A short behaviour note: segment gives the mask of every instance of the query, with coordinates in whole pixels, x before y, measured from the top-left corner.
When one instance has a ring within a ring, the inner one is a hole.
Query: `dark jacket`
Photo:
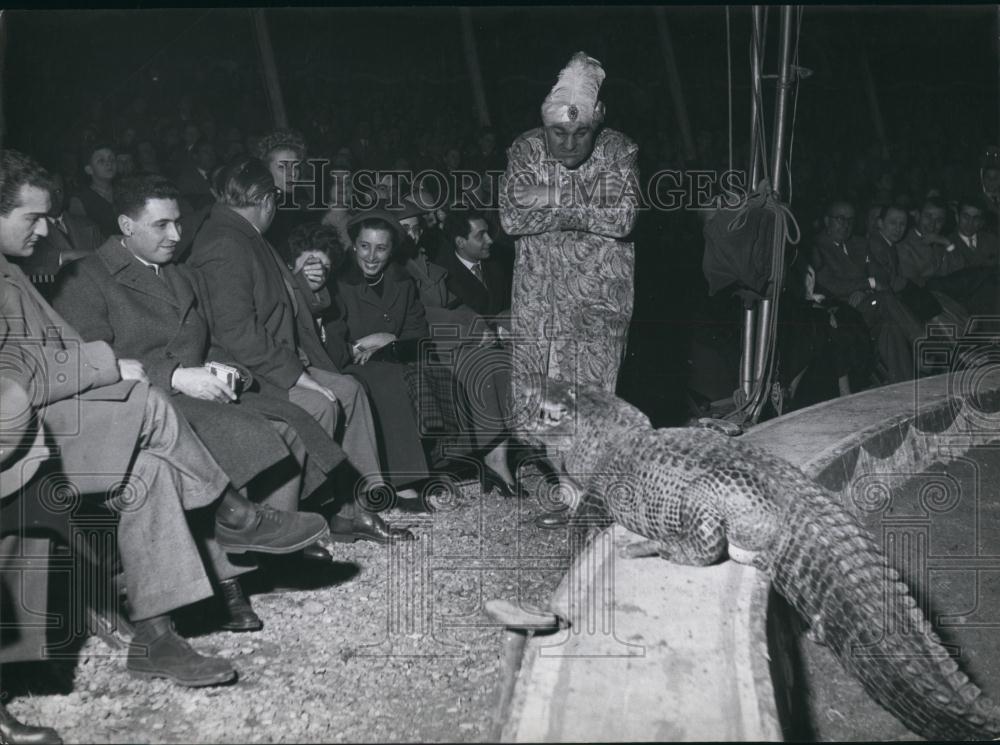
[[[300,324],[296,313],[308,314],[308,308],[299,308],[294,278],[279,256],[253,225],[225,205],[215,205],[196,236],[187,263],[195,272],[204,296],[208,298],[213,343],[224,349],[229,357],[247,368],[260,383],[262,392],[279,392],[286,396],[308,364],[333,370],[330,359],[314,359],[304,354],[299,332],[310,327],[306,324]]]
[[[167,264],[160,267],[160,276],[139,261],[122,245],[120,235],[111,238],[93,255],[67,266],[61,275],[53,304],[76,321],[82,336],[89,341],[100,340],[110,343],[118,357],[141,360],[151,383],[170,393],[172,375],[177,367],[198,367],[209,361],[232,363],[223,350],[211,346],[208,322],[191,273],[187,266]],[[220,404],[175,393],[171,398],[238,488],[288,455],[288,449],[266,418],[281,419],[296,428],[311,453],[324,460],[327,472],[344,456],[309,415],[288,402],[250,392],[242,394],[238,404]]]
[[[448,272],[445,281],[448,288],[463,304],[470,307],[482,316],[494,316],[508,310],[510,306],[511,282],[504,268],[498,261],[490,259],[481,262],[485,282],[480,282],[475,276],[462,262],[452,250],[441,254],[436,261]]]
[[[822,234],[815,238],[812,248],[812,262],[816,272],[817,292],[821,288],[823,292],[846,302],[854,291],[868,292],[872,289],[868,281],[869,272],[866,260],[867,256],[867,245],[863,239],[849,238],[844,244],[836,245],[829,236]]]
[[[66,230],[65,234],[55,223],[53,219],[48,219],[48,234],[38,239],[32,255],[18,261],[19,266],[30,276],[43,275],[55,275],[61,266],[60,258],[71,252],[94,253],[104,240],[96,224],[88,218],[65,212],[62,217]]]
[[[428,336],[429,332],[424,308],[419,298],[416,285],[404,267],[390,262],[385,268],[383,282],[384,287],[381,297],[369,287],[359,268],[353,264],[343,271],[338,279],[335,301],[339,316],[326,326],[327,337],[332,335],[347,339],[352,343],[373,333],[386,332],[393,334],[400,340],[417,341]]]
[[[117,213],[113,205],[89,186],[85,186],[75,195],[87,217],[97,225],[103,237],[119,234],[117,219]]]

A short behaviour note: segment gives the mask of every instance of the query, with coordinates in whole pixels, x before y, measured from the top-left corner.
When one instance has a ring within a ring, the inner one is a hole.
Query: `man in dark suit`
[[[848,202],[836,201],[829,205],[824,221],[824,232],[817,236],[812,247],[812,261],[816,274],[816,291],[829,296],[860,312],[875,341],[879,355],[886,367],[891,383],[914,378],[913,357],[909,337],[897,322],[897,318],[905,317],[905,311],[891,290],[879,285],[869,254],[868,241],[852,236],[855,212]]]
[[[309,492],[317,488],[344,456],[313,420],[291,404],[249,393],[239,397],[235,390],[209,371],[206,362],[228,362],[218,351],[209,349],[208,324],[188,269],[171,263],[177,246],[178,190],[162,176],[143,176],[124,180],[117,188],[115,197],[122,235],[111,236],[96,254],[67,266],[61,274],[53,302],[57,311],[72,319],[84,340],[108,342],[117,356],[140,360],[152,384],[171,394],[171,400],[228,475],[234,487],[263,498],[265,504],[279,510],[297,510],[303,490],[301,466],[310,465]],[[220,588],[230,616],[222,628],[233,630],[257,630],[262,626],[234,577],[220,579]],[[293,422],[320,444],[309,457]],[[307,556],[329,560],[329,554],[320,546],[309,546]],[[272,425],[258,408],[280,419]],[[298,465],[289,464],[293,452]]]
[[[48,234],[37,241],[34,252],[30,256],[14,259],[47,300],[50,296],[56,275],[62,265],[77,258],[91,254],[100,246],[103,238],[96,224],[86,217],[70,213],[65,209],[64,179],[58,174],[53,174],[51,195],[52,207],[48,220]]]
[[[214,459],[162,391],[150,385],[142,364],[133,359],[118,359],[105,341],[87,342],[43,300],[20,269],[7,261],[6,256],[30,256],[38,238],[47,234],[50,205],[48,174],[29,158],[12,150],[0,151],[0,254],[0,349],[6,361],[5,371],[29,393],[39,421],[58,448],[60,469],[78,494],[99,495],[118,515],[117,538],[132,619],[137,629],[128,653],[127,669],[138,675],[169,678],[188,687],[230,682],[237,674],[226,659],[201,656],[173,631],[170,612],[213,594],[208,575],[229,565],[223,552],[270,551],[284,554],[319,539],[314,520],[287,513],[264,514],[235,491]],[[184,513],[212,505],[215,510],[214,538],[199,541],[212,568],[207,570]]]
[[[492,241],[487,220],[483,214],[472,210],[457,209],[447,214],[443,228],[447,243],[446,249],[439,254],[438,261],[447,271],[445,282],[448,290],[465,306],[472,309],[485,323],[482,333],[486,343],[483,347],[463,346],[457,364],[492,372],[488,377],[480,375],[480,388],[478,395],[493,422],[509,423],[511,417],[509,404],[511,352],[500,342],[510,331],[510,278],[499,263],[491,258]],[[509,430],[505,427],[482,445],[486,451],[483,457],[487,476],[499,477],[507,493],[518,491],[514,486],[515,479],[508,460]],[[541,527],[554,528],[565,524],[565,514],[559,512],[542,515],[535,523]],[[478,330],[475,321],[472,325],[474,333]]]
[[[436,261],[449,272],[445,280],[448,288],[465,305],[469,306],[481,316],[491,319],[495,319],[510,310],[510,277],[502,265],[491,257],[492,239],[487,221],[481,213],[470,210],[454,210],[445,219],[444,230],[450,250],[443,251]]]
[[[215,145],[210,141],[202,139],[195,146],[192,151],[192,157],[181,164],[176,180],[176,184],[182,196],[194,211],[200,210],[214,202],[211,185],[211,174],[217,164],[217,159]]]
[[[338,374],[319,340],[306,303],[299,296],[290,270],[263,236],[275,217],[277,192],[272,174],[260,159],[246,157],[230,165],[217,181],[219,199],[194,240],[187,264],[195,270],[204,296],[211,298],[210,324],[213,344],[217,344],[234,361],[246,367],[261,386],[261,391],[290,401],[308,411],[332,438],[342,429],[341,445],[351,466],[360,474],[359,493],[365,495],[385,485],[378,456],[375,426],[364,388],[351,376]],[[350,502],[330,520],[333,540],[350,541],[358,539],[386,542],[393,538],[413,539],[412,532],[388,527],[378,515]]]
[[[995,314],[998,309],[998,289],[1000,282],[998,275],[998,262],[1000,258],[1000,244],[996,235],[984,230],[986,209],[982,200],[975,196],[961,198],[957,205],[957,230],[951,237],[963,269],[959,276],[967,280],[963,288],[955,292],[964,292],[960,300],[971,314]]]

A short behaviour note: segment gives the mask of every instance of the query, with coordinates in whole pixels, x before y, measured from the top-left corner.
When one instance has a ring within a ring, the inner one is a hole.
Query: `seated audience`
[[[960,299],[972,314],[995,314],[998,310],[997,294],[1000,287],[997,274],[1000,257],[1000,244],[996,235],[983,229],[985,218],[984,206],[980,197],[962,197],[957,204],[957,228],[951,239],[963,268],[969,270],[965,277],[974,279],[964,289],[966,294]]]
[[[824,229],[815,239],[812,249],[812,260],[816,275],[816,291],[840,301],[859,312],[867,325],[875,342],[879,358],[884,365],[889,382],[899,382],[914,378],[912,353],[909,336],[896,322],[896,314],[905,319],[911,319],[909,314],[890,290],[878,289],[878,282],[871,272],[868,240],[852,237],[855,212],[852,206],[844,201],[835,201],[829,205],[823,221]],[[913,326],[912,321],[907,328],[912,334]]]
[[[356,215],[349,224],[353,250],[344,270],[338,274],[336,299],[339,314],[334,322],[327,324],[327,336],[343,338],[350,342],[354,364],[363,365],[374,359],[408,364],[418,360],[421,342],[429,333],[425,310],[415,285],[403,267],[391,260],[403,232],[389,213],[373,211]],[[488,492],[495,488],[506,497],[521,494],[507,463],[507,421],[509,417],[509,368],[497,363],[506,355],[500,354],[494,359],[489,349],[481,350],[473,343],[462,345],[452,372],[458,383],[461,410],[467,418],[467,427],[478,450],[484,454],[483,485]]]
[[[46,235],[51,185],[46,172],[31,159],[13,150],[0,151],[0,205],[0,350],[10,362],[6,369],[30,396],[40,421],[59,450],[61,466],[70,484],[86,497],[99,499],[119,514],[117,537],[131,617],[137,629],[125,664],[136,675],[169,678],[188,687],[230,682],[236,674],[228,660],[200,655],[174,631],[169,613],[213,594],[210,578],[231,579],[246,571],[230,563],[225,553],[263,552],[288,554],[316,541],[327,532],[319,516],[266,510],[253,505],[240,494],[161,389],[151,386],[140,361],[117,357],[104,341],[86,342],[36,293],[21,270],[7,261],[8,256],[30,256],[38,237]],[[188,524],[188,513],[211,506],[215,524],[196,541]]]
[[[163,177],[149,176],[123,180],[115,189],[121,234],[110,237],[95,255],[74,263],[62,272],[53,303],[58,312],[73,319],[85,341],[106,341],[119,357],[140,360],[151,383],[171,395],[171,401],[208,448],[237,489],[245,490],[272,508],[296,511],[302,498],[318,488],[344,456],[313,419],[289,402],[261,396],[213,375],[207,367],[209,362],[232,363],[209,345],[208,320],[211,304],[199,297],[189,268],[174,263],[179,237],[178,189]],[[222,587],[232,618],[252,618],[252,614],[235,581]],[[308,546],[305,556],[329,561],[329,554],[321,546]],[[303,439],[310,443],[308,459]],[[228,405],[238,400],[243,406]],[[229,620],[227,628],[239,621]]]
[[[300,305],[293,275],[264,236],[277,212],[277,191],[269,168],[257,158],[243,158],[230,166],[217,178],[218,201],[194,238],[187,264],[195,270],[203,296],[211,298],[212,309],[210,323],[212,340],[230,359],[248,369],[264,393],[286,399],[306,410],[320,422],[330,439],[342,429],[341,446],[360,478],[351,492],[370,505],[381,503],[378,491],[385,485],[371,410],[362,386],[353,377],[337,373],[317,336],[306,307]],[[389,527],[376,513],[349,499],[338,514],[331,518],[331,536],[338,541],[368,540],[386,542],[394,538],[413,540],[411,531]]]
[[[386,477],[397,490],[397,495],[404,500],[418,497],[415,489],[430,475],[415,410],[403,372],[398,365],[387,362],[370,361],[362,365],[354,364],[352,350],[343,335],[327,332],[327,324],[336,321],[339,311],[327,287],[332,268],[342,266],[345,256],[345,249],[335,228],[317,223],[305,223],[294,230],[289,238],[290,258],[293,262],[292,271],[298,282],[298,289],[307,302],[325,349],[339,372],[352,375],[363,382],[368,393],[378,432],[379,450]]]
[[[76,215],[87,217],[96,224],[104,237],[117,233],[117,221],[113,205],[113,181],[117,174],[117,163],[113,147],[104,143],[94,143],[85,154],[85,164],[83,169],[89,180],[89,184],[81,188],[70,200],[69,211]]]
[[[64,209],[66,204],[64,180],[60,174],[52,174],[51,202],[52,206],[48,221],[48,231],[46,236],[38,239],[33,254],[17,262],[24,272],[33,278],[42,276],[54,278],[62,265],[78,258],[93,254],[103,241],[100,231],[89,218],[73,214]]]
[[[191,158],[182,163],[176,179],[176,183],[181,195],[191,209],[197,211],[214,202],[211,186],[211,175],[217,164],[216,148],[212,142],[204,139],[198,142],[193,149]]]

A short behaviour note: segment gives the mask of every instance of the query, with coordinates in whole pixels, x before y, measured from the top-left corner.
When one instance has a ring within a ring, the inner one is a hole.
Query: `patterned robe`
[[[634,226],[638,201],[637,147],[625,134],[606,128],[599,132],[590,158],[571,171],[548,157],[543,129],[537,128],[519,136],[509,149],[505,185],[500,194],[501,224],[508,235],[517,236],[512,299],[514,400],[520,408],[530,404],[521,398],[523,376],[533,372],[614,392],[633,307],[634,244],[623,240]],[[558,202],[536,206],[520,204],[512,189],[517,182],[558,186]],[[613,196],[604,205],[598,204],[595,190],[604,174],[615,173],[626,185],[622,192],[605,189]],[[514,416],[531,416],[531,411],[518,410]]]

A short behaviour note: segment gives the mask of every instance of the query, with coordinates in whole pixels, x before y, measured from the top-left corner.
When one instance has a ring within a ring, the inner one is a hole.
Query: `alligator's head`
[[[519,436],[531,444],[544,449],[553,465],[564,469],[567,473],[583,475],[595,467],[601,455],[625,433],[652,427],[648,418],[637,409],[611,394],[597,388],[576,385],[535,374],[527,378],[525,390],[521,391],[527,412],[524,423],[516,426]]]

